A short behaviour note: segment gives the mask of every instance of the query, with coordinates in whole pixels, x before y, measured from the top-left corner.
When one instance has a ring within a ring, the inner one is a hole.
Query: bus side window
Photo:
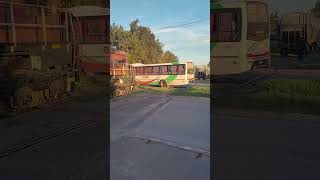
[[[144,67],[144,75],[150,75],[151,73],[150,69],[151,71],[152,69],[152,67]]]
[[[146,75],[152,75],[153,74],[152,71],[152,67],[147,67],[147,72],[148,74]]]
[[[168,67],[169,66],[162,66],[161,70],[161,74],[164,75],[168,75],[169,74]]]
[[[176,75],[179,74],[178,71],[178,65],[172,65],[171,68],[172,71],[172,75]]]
[[[160,72],[160,67],[158,66],[156,66],[152,68],[152,72],[154,72],[151,74],[155,75],[158,75]]]
[[[180,75],[184,75],[185,73],[185,65],[179,65],[178,68],[178,74]]]
[[[136,75],[143,75],[143,67],[137,67],[136,70]]]

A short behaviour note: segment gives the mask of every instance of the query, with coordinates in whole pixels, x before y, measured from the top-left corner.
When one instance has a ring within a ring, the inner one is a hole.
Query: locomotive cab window
[[[90,35],[104,35],[105,31],[104,33],[103,28],[101,28],[101,23],[98,22],[100,21],[94,20],[89,20],[87,23],[87,34]]]

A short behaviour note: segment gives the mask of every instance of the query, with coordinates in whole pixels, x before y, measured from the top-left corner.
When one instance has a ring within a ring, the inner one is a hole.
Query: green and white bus
[[[212,67],[212,75],[217,75],[240,74],[257,67],[269,67],[270,63],[270,32],[269,27],[270,25],[268,5],[267,0],[215,0],[211,5],[211,34],[210,38],[211,44],[210,43]]]
[[[191,67],[189,62],[187,62],[183,63],[179,62],[177,63],[173,63],[151,64],[130,64],[134,67],[135,77],[136,84],[145,85],[158,86],[162,87],[173,86],[183,86],[189,84],[189,82],[193,80],[194,76],[194,72],[193,63]]]

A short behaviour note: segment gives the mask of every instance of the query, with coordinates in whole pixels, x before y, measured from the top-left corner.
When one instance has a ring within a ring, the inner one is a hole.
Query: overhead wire
[[[161,27],[162,28],[157,28],[157,30],[162,30],[172,28],[181,27],[190,25],[200,23],[208,20],[211,18],[201,18],[203,19],[193,21],[180,24],[167,26]]]

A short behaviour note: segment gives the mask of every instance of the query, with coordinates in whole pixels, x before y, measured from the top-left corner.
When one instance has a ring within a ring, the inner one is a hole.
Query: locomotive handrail
[[[127,63],[122,63],[112,62],[112,66],[110,66],[110,75],[114,77],[119,76],[125,76],[132,75],[130,76],[134,77],[134,73],[133,68],[135,68],[131,65]],[[119,71],[121,71],[120,75],[118,75],[115,73]],[[122,67],[120,68],[118,68],[114,66],[117,65]],[[125,67],[126,66],[128,67]]]
[[[13,2],[3,1],[0,1],[0,3],[11,4],[19,5],[33,7],[41,7],[47,9],[52,9],[54,8],[42,5],[38,5],[28,4]],[[60,10],[67,10],[67,8],[56,8],[56,7],[53,9]]]
[[[66,26],[60,25],[50,25],[44,24],[46,25],[38,24],[28,24],[12,23],[0,23],[0,26],[14,26],[12,25],[16,26],[31,27],[41,27],[43,26],[48,27],[59,28],[63,28]]]

